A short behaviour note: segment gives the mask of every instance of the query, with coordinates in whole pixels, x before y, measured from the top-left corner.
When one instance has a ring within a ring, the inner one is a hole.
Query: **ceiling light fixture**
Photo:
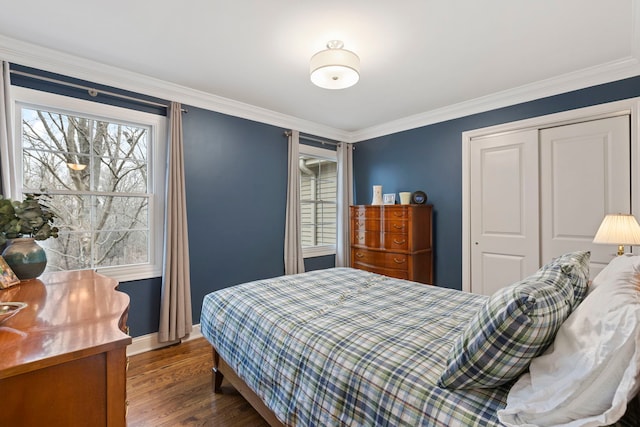
[[[343,49],[344,43],[339,40],[332,40],[327,43],[327,49],[319,52],[312,56],[310,63],[310,77],[312,82],[317,86],[328,89],[342,89],[350,87],[357,83],[359,79],[360,59],[356,54],[350,51]]]
[[[87,165],[85,164],[71,163],[67,163],[67,166],[71,169],[75,171],[81,171],[85,169]]]

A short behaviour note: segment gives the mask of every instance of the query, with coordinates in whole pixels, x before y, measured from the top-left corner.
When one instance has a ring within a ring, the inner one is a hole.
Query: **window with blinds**
[[[299,161],[300,177],[300,201],[302,233],[301,237],[304,255],[307,257],[334,254],[335,250],[337,227],[337,163],[334,151],[301,145]]]

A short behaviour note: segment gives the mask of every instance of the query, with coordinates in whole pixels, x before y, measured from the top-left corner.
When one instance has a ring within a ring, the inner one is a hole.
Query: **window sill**
[[[121,283],[131,281],[148,279],[162,276],[161,268],[147,265],[140,265],[136,266],[97,268],[96,272],[114,279]]]
[[[330,245],[326,246],[320,246],[303,248],[303,256],[305,259],[314,257],[334,255],[336,254],[336,250],[334,245]]]

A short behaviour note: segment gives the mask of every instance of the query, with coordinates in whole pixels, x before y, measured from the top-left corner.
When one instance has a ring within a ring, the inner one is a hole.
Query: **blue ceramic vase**
[[[47,262],[46,254],[43,248],[37,244],[34,238],[16,238],[8,241],[8,245],[2,253],[2,256],[13,271],[20,280],[26,280],[33,279],[39,276],[44,272]]]

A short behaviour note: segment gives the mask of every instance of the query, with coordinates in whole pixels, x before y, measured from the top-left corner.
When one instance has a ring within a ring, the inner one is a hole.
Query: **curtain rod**
[[[299,136],[300,139],[305,139],[305,140],[317,142],[322,144],[326,144],[336,146],[341,143],[339,142],[329,141],[316,138],[310,136],[306,136],[301,134]],[[284,135],[288,137],[291,136],[291,131],[286,131],[285,130]]]
[[[95,97],[102,94],[149,105],[159,107],[166,108],[170,107],[168,105],[125,95],[103,90],[100,90],[90,87],[73,83],[25,72],[16,70],[10,70],[11,73],[28,77],[57,84],[84,90],[86,90],[91,97]],[[186,114],[189,111],[183,108],[180,110]]]

